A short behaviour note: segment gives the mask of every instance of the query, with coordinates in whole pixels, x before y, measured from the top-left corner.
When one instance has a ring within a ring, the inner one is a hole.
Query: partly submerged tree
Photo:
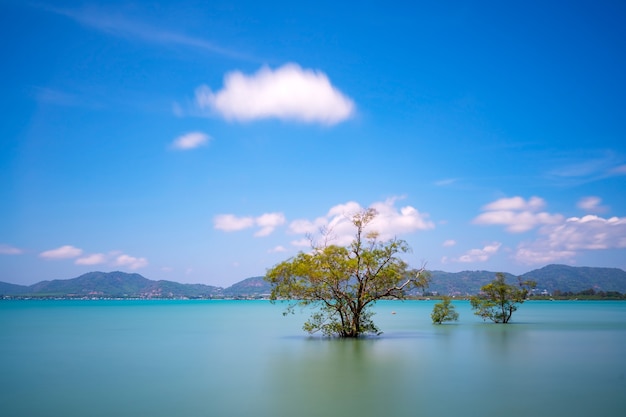
[[[535,281],[522,281],[519,279],[518,285],[507,284],[503,273],[497,273],[495,280],[481,288],[481,294],[471,297],[470,301],[472,309],[476,310],[474,314],[480,316],[484,320],[488,319],[496,323],[508,323],[512,315],[517,309],[519,304],[522,304],[526,299],[530,290],[536,286]]]
[[[351,220],[356,229],[356,234],[351,244],[346,247],[326,244],[319,245],[312,242],[312,251],[308,253],[301,252],[294,257],[276,265],[267,272],[266,278],[272,285],[271,300],[290,300],[285,314],[292,312],[295,306],[309,306],[314,308],[314,312],[302,328],[310,333],[320,331],[326,335],[336,335],[342,337],[357,337],[369,333],[381,333],[372,320],[373,313],[370,308],[381,298],[404,299],[407,290],[418,287],[425,288],[429,281],[429,275],[423,266],[417,270],[409,269],[408,264],[398,256],[411,250],[404,240],[378,241],[378,233],[366,230],[378,213],[373,209],[366,209],[354,215]]]
[[[448,296],[443,296],[441,302],[434,305],[433,310],[431,314],[431,318],[434,324],[441,324],[446,321],[457,321],[459,316],[458,312],[455,311],[455,307],[451,303],[451,298]]]

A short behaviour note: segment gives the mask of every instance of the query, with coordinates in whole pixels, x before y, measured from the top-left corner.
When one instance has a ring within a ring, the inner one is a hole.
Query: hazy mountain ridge
[[[91,272],[72,279],[44,281],[28,286],[0,282],[0,296],[75,297],[130,297],[153,298],[238,298],[263,296],[270,293],[272,287],[260,276],[245,279],[226,288],[200,284],[184,284],[164,280],[154,281],[135,273],[118,272]],[[550,265],[528,272],[519,277],[523,280],[530,279],[536,281],[538,291],[547,290],[550,294],[556,290],[578,292],[592,288],[596,291],[616,291],[626,294],[626,272],[617,268],[583,267],[574,267],[563,265]],[[496,273],[489,271],[464,271],[453,273],[441,271],[431,271],[432,283],[427,290],[439,294],[462,295],[476,294],[480,287],[494,279]],[[517,276],[505,273],[508,282],[517,281]]]

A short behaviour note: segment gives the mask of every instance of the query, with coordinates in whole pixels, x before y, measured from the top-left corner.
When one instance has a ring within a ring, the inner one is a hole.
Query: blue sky
[[[0,1],[2,117],[0,129],[0,281],[29,284],[43,280],[71,278],[93,270],[138,272],[149,278],[224,286],[264,273],[272,265],[308,248],[306,236],[331,226],[338,245],[346,241],[349,215],[368,206],[380,211],[375,226],[384,238],[404,238],[414,251],[405,258],[412,266],[449,271],[488,270],[520,274],[551,263],[626,268],[626,6],[623,2],[372,2],[356,6],[349,2],[208,2],[80,1],[29,2]]]

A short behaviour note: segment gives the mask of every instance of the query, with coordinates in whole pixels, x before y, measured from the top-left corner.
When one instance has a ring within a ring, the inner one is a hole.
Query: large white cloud
[[[39,254],[40,257],[48,260],[63,259],[75,258],[79,256],[83,253],[82,249],[77,248],[70,245],[66,245],[58,248],[45,251]]]
[[[537,212],[546,205],[544,200],[538,197],[532,197],[527,201],[520,197],[499,199],[482,207],[485,212],[476,217],[473,221],[474,224],[487,225],[503,225],[508,232],[517,233],[525,232],[539,226],[545,225],[558,224],[563,221],[563,216],[559,214],[552,214],[545,212]]]
[[[328,232],[327,238],[331,239],[331,244],[346,245],[354,239],[354,227],[351,217],[365,209],[358,203],[352,201],[332,207],[325,216],[311,220],[299,219],[291,222],[289,228],[290,232],[296,234],[306,234],[314,238],[321,238],[320,232],[324,230]],[[435,227],[434,223],[428,219],[428,214],[422,213],[412,206],[397,208],[395,205],[397,198],[392,198],[382,202],[376,202],[369,206],[379,213],[368,226],[368,231],[378,232],[380,239],[386,240],[401,235],[411,233],[420,230],[427,230]],[[302,246],[305,241],[301,239],[296,241],[297,246]]]
[[[540,237],[533,241],[523,243],[519,245],[515,254],[515,259],[525,264],[537,264],[572,259],[578,252],[588,250],[600,250],[626,248],[626,217],[618,217],[604,218],[594,215],[587,215],[583,217],[571,217],[559,224],[543,227],[539,232]]]
[[[196,91],[196,104],[202,109],[209,109],[218,113],[228,120],[243,121],[271,118],[286,120],[295,120],[309,123],[318,122],[323,124],[332,125],[348,119],[355,111],[354,102],[331,84],[327,76],[323,72],[300,68],[298,64],[290,63],[274,70],[264,66],[253,75],[246,75],[237,70],[225,75],[223,90],[214,92],[207,86],[201,86]]]

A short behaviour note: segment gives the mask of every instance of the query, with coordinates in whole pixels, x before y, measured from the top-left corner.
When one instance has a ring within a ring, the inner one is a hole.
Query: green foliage
[[[376,210],[368,209],[353,216],[352,222],[356,229],[355,237],[350,245],[345,247],[334,245],[312,245],[312,251],[308,253],[301,252],[294,257],[278,264],[266,272],[266,280],[272,284],[271,300],[290,300],[286,313],[291,312],[295,306],[310,307],[314,308],[314,313],[304,325],[304,330],[310,333],[321,332],[326,335],[337,335],[341,337],[355,337],[369,333],[379,334],[380,330],[373,324],[371,306],[381,298],[403,299],[407,290],[417,287],[425,287],[429,281],[429,276],[425,269],[410,270],[406,262],[399,258],[400,254],[406,253],[410,250],[405,241],[396,239],[383,242],[379,241],[377,233],[366,233],[366,229],[377,214]]]
[[[458,312],[455,311],[455,307],[451,303],[451,298],[447,296],[442,297],[442,302],[435,304],[431,317],[433,324],[441,324],[447,321],[457,321],[459,316]]]
[[[481,288],[481,294],[470,298],[472,309],[476,310],[474,314],[479,316],[486,320],[488,319],[496,323],[508,323],[512,315],[518,309],[518,304],[522,304],[526,299],[530,290],[536,286],[535,281],[523,281],[519,280],[518,286],[506,283],[504,274],[498,272],[495,279],[490,283]]]

